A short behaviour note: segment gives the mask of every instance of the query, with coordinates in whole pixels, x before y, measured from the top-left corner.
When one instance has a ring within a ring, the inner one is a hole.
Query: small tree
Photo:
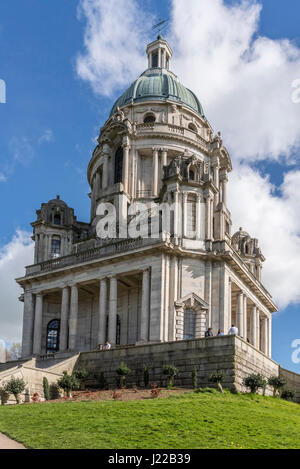
[[[107,383],[105,377],[104,372],[101,372],[99,376],[98,383],[100,389],[103,390],[107,387]]]
[[[24,391],[26,386],[25,383],[22,379],[12,377],[6,384],[5,389],[9,394],[13,394],[16,400],[16,403],[19,404],[20,402],[20,394]]]
[[[163,374],[166,375],[167,375],[167,386],[168,388],[172,388],[174,384],[174,380],[176,376],[178,376],[179,371],[178,370],[174,365],[165,365],[163,368]]]
[[[3,406],[7,403],[9,398],[9,394],[4,387],[0,387],[0,393],[1,405],[3,405]]]
[[[147,388],[149,384],[150,377],[149,376],[149,368],[148,366],[144,366],[143,376],[144,380],[144,384],[145,388]]]
[[[197,368],[195,367],[193,368],[192,377],[193,385],[193,389],[197,389],[198,385],[197,374]]]
[[[85,387],[85,383],[84,382],[88,375],[88,371],[83,368],[79,368],[81,369],[76,370],[73,372],[73,376],[80,382],[80,389],[82,389],[82,391]]]
[[[118,368],[116,369],[116,373],[117,373],[120,379],[120,387],[122,388],[126,383],[126,377],[131,373],[131,369],[129,368],[122,362]]]
[[[280,396],[281,391],[282,389],[286,384],[286,380],[284,377],[280,376],[272,376],[268,379],[268,383],[273,389],[273,396]]]
[[[262,375],[260,374],[252,374],[243,379],[243,385],[248,388],[249,388],[251,393],[257,393],[258,389],[263,388],[264,388],[266,382]]]
[[[212,373],[209,378],[209,381],[216,384],[219,391],[222,393],[225,391],[223,391],[222,382],[224,381],[225,375],[221,372],[217,371],[213,373]]]
[[[80,384],[79,380],[73,375],[68,375],[67,371],[64,371],[62,377],[57,381],[57,385],[66,392],[68,398],[69,397],[71,396],[71,391],[79,388]]]
[[[50,388],[49,383],[47,377],[43,377],[43,386],[44,396],[47,401],[50,400]]]
[[[293,401],[294,400],[296,396],[296,392],[294,390],[288,389],[284,389],[281,394],[281,398],[289,401]]]

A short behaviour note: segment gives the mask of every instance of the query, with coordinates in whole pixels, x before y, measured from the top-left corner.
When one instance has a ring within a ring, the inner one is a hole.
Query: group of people
[[[109,341],[106,341],[104,346],[101,344],[99,344],[99,351],[108,350],[112,349],[111,348],[111,345]]]
[[[238,328],[233,324],[229,330],[228,333],[228,335],[238,335]],[[205,333],[205,337],[213,337],[214,335],[211,327],[209,327]],[[218,329],[216,336],[224,336],[224,332],[222,329]]]

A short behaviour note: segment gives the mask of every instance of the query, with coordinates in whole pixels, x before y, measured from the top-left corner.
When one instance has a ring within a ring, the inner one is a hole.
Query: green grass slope
[[[132,449],[136,448],[159,449],[228,448],[300,448],[300,406],[276,398],[247,395],[234,395],[227,392],[223,395],[216,392],[191,393],[166,399],[154,399],[134,401],[77,402],[53,403],[0,407],[0,432],[4,433],[30,448],[87,448]]]

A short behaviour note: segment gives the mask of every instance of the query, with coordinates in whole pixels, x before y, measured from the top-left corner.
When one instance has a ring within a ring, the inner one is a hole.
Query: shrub
[[[258,389],[263,388],[265,387],[266,382],[262,375],[260,374],[252,374],[243,379],[243,385],[248,388],[249,388],[251,393],[257,393]]]
[[[60,393],[58,385],[54,383],[53,382],[50,386],[50,400],[52,400],[60,398]]]
[[[285,385],[286,385],[286,381],[284,377],[280,376],[272,376],[268,379],[268,383],[273,389],[273,396],[280,395],[280,392]]]
[[[50,400],[50,388],[49,383],[47,377],[43,377],[43,389],[45,400]]]
[[[124,387],[125,383],[126,383],[126,379],[127,375],[131,373],[131,372],[130,368],[129,368],[122,362],[119,367],[119,368],[116,369],[116,372],[120,378],[120,387]]]
[[[177,375],[178,377],[178,369],[173,365],[165,365],[163,368],[163,372],[166,376],[167,374],[167,386],[168,388],[172,388],[174,384],[174,379]]]
[[[114,391],[112,394],[113,401],[114,400],[120,400],[122,396],[122,393],[120,392]]]
[[[32,397],[33,398],[31,398],[33,402],[40,402],[40,398],[38,393],[36,392],[35,392]]]
[[[198,382],[197,377],[197,371],[196,367],[193,368],[192,377],[193,385],[193,389],[197,389],[197,383],[198,385],[197,380]]]
[[[148,366],[144,366],[143,375],[144,380],[144,384],[145,388],[147,388],[149,384],[149,370]]]
[[[161,389],[157,388],[152,388],[151,391],[151,397],[153,398],[157,398],[159,395],[161,391]]]
[[[100,389],[103,390],[107,388],[107,384],[104,374],[104,372],[101,372],[99,376],[98,383]]]
[[[3,405],[3,406],[7,403],[9,398],[9,394],[4,387],[0,387],[0,393],[1,405]]]
[[[88,371],[83,368],[79,368],[81,369],[76,370],[73,372],[73,376],[79,381],[80,385],[80,389],[82,389],[82,391],[85,387],[85,383],[84,382],[88,375]]]
[[[62,377],[57,381],[57,385],[66,392],[68,398],[69,397],[71,396],[71,391],[79,388],[80,384],[79,380],[73,375],[68,375],[67,371],[64,371]]]
[[[281,398],[289,401],[293,401],[294,400],[296,396],[296,392],[294,390],[288,389],[284,389],[281,394]]]
[[[217,371],[213,373],[212,373],[209,378],[209,381],[216,384],[219,391],[222,393],[225,391],[223,391],[222,382],[223,382],[225,377],[224,373]]]
[[[25,389],[25,382],[21,379],[12,377],[6,384],[5,389],[9,394],[13,394],[16,400],[16,403],[19,404],[20,402],[20,395]]]

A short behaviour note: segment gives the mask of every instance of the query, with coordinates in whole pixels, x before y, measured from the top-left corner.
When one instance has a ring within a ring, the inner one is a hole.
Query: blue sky
[[[117,84],[111,96],[103,96],[94,92],[90,83],[81,79],[76,71],[76,60],[79,53],[84,51],[83,41],[86,25],[86,19],[77,15],[78,2],[74,0],[2,0],[0,4],[0,79],[5,80],[7,88],[7,103],[0,105],[0,174],[4,175],[6,181],[0,182],[0,192],[1,202],[0,249],[9,244],[18,229],[29,231],[39,205],[59,194],[74,209],[79,220],[89,221],[89,200],[87,196],[89,189],[86,179],[86,169],[100,128],[105,121],[115,99],[124,87]],[[258,29],[255,34],[273,39],[289,38],[295,46],[300,47],[299,19],[300,15],[300,0],[263,0]],[[291,342],[300,336],[299,323],[299,304],[292,298],[297,303],[283,308],[273,321],[273,358],[284,366],[300,373],[300,364],[293,364],[291,360]],[[280,158],[269,159],[258,158],[252,162],[252,166],[260,171],[261,176],[268,174],[271,182],[276,185],[275,192],[282,183],[286,172],[299,169],[298,159],[299,150],[297,146],[289,162]],[[149,1],[139,2],[141,11],[163,18],[171,16],[171,1]],[[151,17],[148,22],[137,25],[148,35],[151,29]],[[230,120],[230,109],[228,109],[228,120]],[[229,1],[225,4],[237,4]]]

